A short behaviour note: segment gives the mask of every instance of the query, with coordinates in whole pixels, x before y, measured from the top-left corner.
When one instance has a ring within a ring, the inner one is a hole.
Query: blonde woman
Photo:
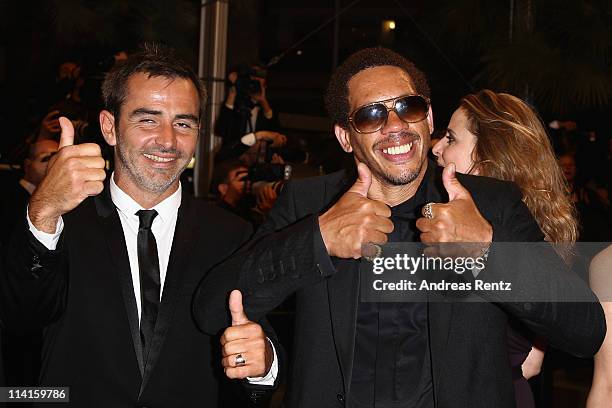
[[[469,174],[487,176],[514,182],[519,186],[523,194],[523,200],[537,222],[547,241],[554,243],[575,243],[577,236],[577,223],[573,204],[568,200],[566,182],[554,154],[549,140],[539,117],[525,102],[511,95],[484,90],[476,94],[470,94],[462,99],[457,110],[452,115],[446,134],[432,149],[441,167],[454,162],[458,172]],[[543,347],[537,339],[530,341],[509,327],[508,338],[509,356],[513,371],[517,408],[534,408],[535,404],[527,379],[539,373],[544,355]],[[560,253],[569,263],[570,251],[565,250]]]

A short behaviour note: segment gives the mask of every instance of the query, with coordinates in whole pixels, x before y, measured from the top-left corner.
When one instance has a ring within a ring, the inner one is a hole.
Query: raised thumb
[[[60,117],[59,122],[61,129],[61,133],[59,145],[60,150],[62,147],[69,146],[74,144],[74,128],[71,121],[65,117]]]
[[[248,323],[249,320],[244,311],[242,300],[242,293],[238,290],[234,290],[230,293],[229,302],[229,307],[231,314],[232,322],[232,326],[242,325]]]
[[[451,201],[469,196],[469,192],[464,188],[456,177],[456,168],[454,163],[449,163],[443,170],[442,176],[443,184],[447,192],[449,197],[449,201]]]
[[[363,197],[367,197],[372,181],[372,175],[370,170],[366,164],[360,162],[357,167],[358,171],[358,177],[356,181],[349,191],[357,193],[363,196]]]

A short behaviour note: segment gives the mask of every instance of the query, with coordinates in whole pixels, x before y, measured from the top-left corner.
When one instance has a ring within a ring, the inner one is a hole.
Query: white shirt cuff
[[[253,146],[257,141],[255,134],[256,133],[249,133],[243,136],[242,135],[241,141],[244,145],[251,146]]]
[[[30,231],[38,241],[42,244],[49,250],[55,250],[61,234],[63,230],[64,225],[62,217],[60,216],[57,222],[55,233],[50,234],[42,231],[39,231],[32,223],[29,216],[29,209],[28,207],[27,215],[27,219]]]
[[[274,383],[278,375],[278,360],[276,351],[273,342],[267,339],[269,341],[273,351],[273,361],[269,372],[263,377],[247,377],[247,381],[251,384],[270,386],[274,385]]]

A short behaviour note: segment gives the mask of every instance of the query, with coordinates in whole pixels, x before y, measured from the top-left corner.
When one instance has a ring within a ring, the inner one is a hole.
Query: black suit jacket
[[[0,203],[0,245],[6,245],[10,239],[11,233],[18,220],[21,216],[25,214],[26,208],[30,195],[19,183],[19,179],[16,177],[11,177],[9,180],[8,176],[5,185],[2,186],[4,191],[2,199]]]
[[[107,187],[101,195],[88,199],[64,217],[65,226],[57,250],[49,251],[36,240],[24,224],[10,243],[7,269],[3,276],[3,317],[8,326],[17,327],[45,326],[41,384],[48,386],[70,386],[70,407],[176,407],[217,406],[218,397],[223,400],[218,405],[229,406],[235,391],[218,396],[220,382],[225,382],[220,363],[218,337],[204,334],[197,329],[191,314],[192,296],[197,284],[210,268],[234,252],[250,235],[251,228],[236,217],[211,205],[184,195],[179,209],[177,223],[151,350],[146,361],[142,357],[137,310],[125,241],[119,218]]]
[[[288,184],[249,247],[219,267],[229,272],[209,275],[218,278],[209,288],[199,287],[194,304],[196,319],[202,328],[213,331],[226,323],[211,313],[212,287],[232,284],[243,290],[246,312],[256,317],[267,313],[291,293],[297,293],[294,354],[287,400],[288,407],[323,407],[344,406],[351,382],[359,285],[358,260],[327,258],[319,229],[317,216],[336,201],[354,182],[354,177],[341,172],[323,177],[298,181]],[[509,315],[514,317],[536,333],[547,337],[550,344],[577,355],[590,356],[598,350],[605,333],[605,323],[601,307],[587,287],[575,279],[562,282],[554,288],[561,292],[578,285],[582,294],[594,303],[556,303],[500,302],[508,299],[492,299],[495,303],[429,303],[430,349],[434,397],[437,407],[446,408],[515,407],[506,333]],[[463,185],[470,190],[481,213],[493,225],[494,241],[541,241],[543,236],[521,198],[521,193],[514,184],[487,178],[457,175]],[[447,197],[438,170],[428,172],[432,188],[427,189],[427,202],[447,202]],[[486,273],[490,264],[511,262],[520,270],[521,262],[541,262],[537,259],[502,259],[505,255],[490,253]],[[523,278],[525,286],[544,283],[552,276],[540,276],[536,282],[529,275]],[[231,276],[231,270],[240,270],[238,282],[223,281]]]
[[[0,202],[0,256],[4,256],[6,248],[17,220],[21,217],[25,217],[27,203],[29,199],[30,195],[19,183],[19,177],[13,174],[0,176],[0,187],[3,191],[3,196]],[[14,337],[5,331],[0,334],[3,343],[0,346],[0,385],[10,384],[14,377],[20,377],[20,375],[14,375],[16,370],[27,371],[28,367],[15,367],[15,364],[22,364],[23,362],[21,358],[23,351],[28,349],[27,345],[21,344],[21,348],[17,342],[23,343],[24,339],[29,340],[33,337]],[[6,354],[10,351],[18,351],[12,355]],[[6,367],[4,362],[6,359]]]

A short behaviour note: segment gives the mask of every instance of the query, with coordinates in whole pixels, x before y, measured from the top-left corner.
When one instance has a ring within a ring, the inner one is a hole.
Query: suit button
[[[525,303],[523,307],[525,311],[531,311],[533,307],[532,303],[526,302],[528,303]]]
[[[316,265],[318,269],[320,275],[323,276],[324,273],[319,263],[316,264]]]
[[[265,391],[252,391],[250,394],[251,402],[252,402],[256,404],[265,396],[267,392]]]
[[[42,267],[42,266],[40,263],[40,259],[38,255],[34,255],[32,258],[32,265],[30,270],[33,272],[38,269]]]
[[[340,403],[344,404],[345,400],[344,395],[339,393],[338,395],[337,393],[337,398]]]

